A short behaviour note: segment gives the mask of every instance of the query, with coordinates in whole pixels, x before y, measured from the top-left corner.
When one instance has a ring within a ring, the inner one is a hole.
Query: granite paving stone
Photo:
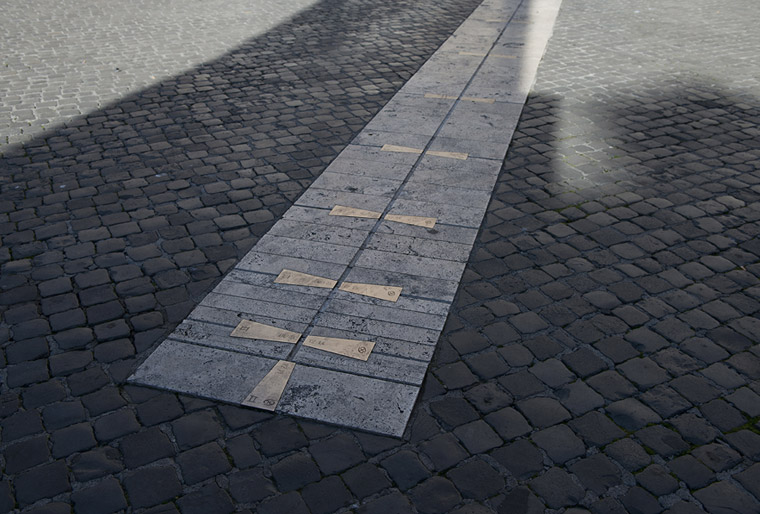
[[[558,508],[570,505],[575,505],[581,500],[583,493],[583,489],[577,484],[573,480],[571,475],[557,467],[553,467],[538,478],[534,478],[530,483],[532,487],[540,497],[546,500],[547,504],[550,508]]]
[[[643,514],[654,514],[662,511],[662,508],[656,499],[642,488],[638,487],[632,487],[621,499],[622,505],[624,505],[628,512],[639,512]]]
[[[264,477],[260,471],[241,471],[230,476],[230,491],[232,498],[239,502],[248,503],[256,502],[273,495],[276,491],[271,481]]]
[[[381,462],[382,467],[388,472],[390,478],[402,489],[406,490],[430,476],[430,472],[420,461],[415,454],[409,451],[403,450],[390,456]]]
[[[760,503],[749,495],[731,483],[724,481],[720,481],[709,486],[694,493],[695,497],[703,504],[708,511],[731,510],[738,512],[760,512]]]
[[[607,490],[620,484],[622,481],[620,470],[606,457],[602,454],[597,454],[578,460],[568,467],[576,477],[577,476],[583,485],[600,495],[604,494]]]
[[[605,453],[629,471],[635,471],[640,469],[647,465],[651,462],[651,457],[642,446],[631,439],[625,438],[614,442],[605,448]]]
[[[93,514],[100,513],[106,514],[119,511],[127,507],[127,502],[123,492],[118,481],[112,477],[108,478],[91,487],[79,490],[72,493],[72,500],[76,509],[80,512]]]
[[[461,493],[464,497],[482,500],[493,496],[504,487],[504,480],[498,471],[484,461],[479,459],[475,459],[467,462],[448,472],[447,476]]]
[[[436,476],[427,480],[413,489],[410,494],[412,502],[418,511],[424,513],[432,513],[449,511],[462,501],[462,497],[454,484],[445,478]]]

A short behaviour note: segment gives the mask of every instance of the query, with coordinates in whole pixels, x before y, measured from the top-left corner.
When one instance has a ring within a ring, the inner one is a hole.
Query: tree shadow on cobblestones
[[[4,314],[3,339],[17,342],[72,330],[91,335],[66,344],[88,349],[92,338],[103,341],[132,337],[141,352],[168,326],[182,319],[198,298],[262,235],[350,140],[474,8],[478,2],[404,2],[388,5],[365,1],[343,2],[325,1],[215,60],[122,100],[0,155],[0,224],[2,276],[0,284],[0,314]],[[118,360],[132,352],[129,343],[107,358]],[[40,340],[35,357],[47,356],[47,344]],[[8,359],[14,364],[31,358],[25,353]]]

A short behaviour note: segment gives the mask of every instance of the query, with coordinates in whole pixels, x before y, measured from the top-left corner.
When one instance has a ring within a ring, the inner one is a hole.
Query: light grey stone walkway
[[[238,404],[245,404],[378,433],[402,436],[487,207],[495,182],[557,14],[560,0],[486,0],[336,159],[274,227],[135,372],[130,381]],[[241,321],[281,332],[239,338]],[[311,276],[320,287],[281,282],[293,271]],[[351,291],[380,286],[379,298]],[[364,210],[354,214],[336,215],[335,207]]]

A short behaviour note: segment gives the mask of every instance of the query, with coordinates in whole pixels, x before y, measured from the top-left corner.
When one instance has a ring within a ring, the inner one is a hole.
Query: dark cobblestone
[[[15,496],[19,505],[24,506],[28,505],[40,499],[52,497],[64,492],[72,490],[67,473],[65,461],[58,460],[20,473],[14,479]]]
[[[167,436],[157,428],[153,428],[134,434],[125,437],[121,440],[120,449],[127,467],[134,468],[160,459],[166,457],[173,456],[175,452],[171,442]]]
[[[435,476],[427,480],[415,488],[410,492],[410,496],[413,503],[417,510],[422,513],[431,514],[443,512],[449,512],[455,506],[461,502],[462,498],[456,487],[448,480],[442,477]]]
[[[189,484],[193,484],[207,479],[230,470],[231,466],[226,455],[220,447],[215,443],[209,443],[186,451],[179,454],[177,458],[177,462],[181,470],[184,481]]]
[[[494,450],[491,455],[514,476],[519,479],[523,479],[528,477],[543,469],[543,457],[539,450],[528,441],[523,439]]]
[[[391,479],[401,488],[405,490],[415,485],[424,479],[430,476],[430,472],[420,461],[415,454],[409,451],[400,451],[382,461],[381,464],[388,473]]]
[[[14,474],[37,465],[48,461],[50,454],[46,439],[43,435],[34,438],[7,446],[4,454],[5,460],[5,472],[8,474]]]
[[[159,467],[146,468],[126,474],[123,480],[124,486],[132,505],[136,507],[150,507],[174,498],[181,493],[182,487],[173,468],[163,466]]]
[[[198,490],[184,496],[177,501],[181,512],[184,514],[201,514],[211,512],[222,514],[228,514],[234,511],[235,507],[231,499],[227,493],[216,484],[209,484]]]
[[[307,485],[301,493],[302,497],[312,513],[319,514],[326,514],[334,512],[347,505],[351,502],[351,495],[340,478],[336,476],[332,476],[315,483]]]
[[[571,459],[584,455],[586,450],[583,443],[573,432],[570,428],[565,425],[558,425],[536,432],[530,436],[536,445],[545,451],[551,460],[557,464],[562,464]]]
[[[315,481],[319,480],[321,476],[318,468],[308,454],[302,453],[297,453],[281,460],[272,466],[272,475],[280,491],[289,491],[299,489],[306,485]]]
[[[609,488],[614,487],[622,483],[622,478],[619,469],[606,457],[602,454],[596,454],[577,461],[568,467],[576,477],[578,477],[582,484],[589,489],[600,495],[604,494]]]
[[[79,423],[56,431],[51,434],[52,446],[52,453],[55,458],[65,457],[75,452],[80,452],[93,447],[96,443],[91,426],[87,423]]]
[[[713,484],[706,488],[695,492],[694,495],[704,506],[708,512],[713,512],[721,510],[731,510],[735,512],[758,512],[760,506],[755,499],[729,482],[723,481]]]
[[[546,501],[548,506],[555,509],[570,505],[576,505],[584,495],[583,489],[573,481],[571,475],[557,467],[553,467],[539,477],[530,481],[531,486],[538,495]]]
[[[93,426],[96,436],[99,441],[109,441],[128,434],[138,431],[140,426],[131,410],[124,408],[119,410],[105,415],[99,418],[94,422]]]
[[[91,487],[80,489],[72,494],[72,500],[77,511],[86,514],[108,514],[127,508],[127,501],[117,479],[110,477]]]

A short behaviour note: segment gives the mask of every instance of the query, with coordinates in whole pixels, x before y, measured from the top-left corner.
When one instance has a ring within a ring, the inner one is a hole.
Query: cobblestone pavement
[[[130,93],[158,83],[204,62],[213,60],[246,40],[263,33],[306,8],[316,4],[316,0],[291,0],[286,3],[263,0],[253,2],[212,0],[188,3],[176,0],[157,2],[138,0],[127,4],[113,0],[85,3],[63,0],[50,9],[48,2],[32,0],[24,3],[6,1],[0,2],[3,14],[0,24],[4,47],[0,61],[0,86],[4,93],[0,105],[0,150],[6,145],[26,141],[69,120],[102,108]]]
[[[528,101],[412,421],[402,441],[121,384],[135,365],[278,215],[475,4],[419,2],[381,7],[360,2],[326,3],[219,60],[29,144],[2,160],[2,313],[3,317],[2,466],[6,479],[0,482],[0,511],[17,507],[41,512],[113,512],[298,512],[424,513],[545,512],[760,512],[760,285],[760,186],[758,13],[751,2],[677,1],[565,1],[534,91]],[[330,38],[345,38],[347,51],[330,54],[334,68],[306,54]],[[300,81],[299,90],[281,91],[281,84]],[[360,39],[369,18],[373,28]]]

